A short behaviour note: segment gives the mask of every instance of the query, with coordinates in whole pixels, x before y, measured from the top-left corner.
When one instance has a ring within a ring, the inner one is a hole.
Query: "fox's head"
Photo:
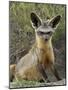
[[[36,15],[33,11],[31,14],[31,19],[32,25],[35,30],[37,36],[42,39],[46,41],[48,41],[52,36],[55,31],[55,30],[57,27],[61,17],[62,16],[58,15],[49,20],[45,21],[43,21],[38,17],[40,16]]]

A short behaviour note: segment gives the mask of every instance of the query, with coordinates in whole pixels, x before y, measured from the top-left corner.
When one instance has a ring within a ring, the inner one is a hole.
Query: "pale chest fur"
[[[37,56],[38,56],[39,63],[43,64],[44,66],[48,67],[52,64],[54,63],[54,55],[53,50],[54,49],[50,48],[46,51],[45,51],[42,49],[38,49],[38,51],[36,52],[38,52]]]
[[[39,62],[43,64],[44,66],[48,67],[52,64],[54,63],[54,54],[52,44],[50,39],[48,42],[41,41],[43,40],[40,41],[40,39],[38,39],[38,40],[37,46],[38,50],[37,54],[38,53]]]

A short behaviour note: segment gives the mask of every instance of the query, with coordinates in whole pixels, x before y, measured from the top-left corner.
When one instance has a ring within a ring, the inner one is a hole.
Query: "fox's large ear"
[[[50,20],[49,24],[52,28],[56,28],[61,18],[61,17],[62,16],[58,15],[56,16]]]
[[[31,21],[33,28],[38,28],[41,24],[41,18],[40,20],[39,16],[37,16],[33,11],[31,14]]]

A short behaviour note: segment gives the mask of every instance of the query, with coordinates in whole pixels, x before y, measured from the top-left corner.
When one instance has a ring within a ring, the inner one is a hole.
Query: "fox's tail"
[[[16,64],[12,64],[11,66],[10,64],[10,81],[12,82],[15,76],[15,72]]]

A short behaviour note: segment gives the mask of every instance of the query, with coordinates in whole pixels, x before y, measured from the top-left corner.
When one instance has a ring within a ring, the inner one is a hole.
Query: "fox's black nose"
[[[45,40],[46,41],[48,41],[47,37]]]

